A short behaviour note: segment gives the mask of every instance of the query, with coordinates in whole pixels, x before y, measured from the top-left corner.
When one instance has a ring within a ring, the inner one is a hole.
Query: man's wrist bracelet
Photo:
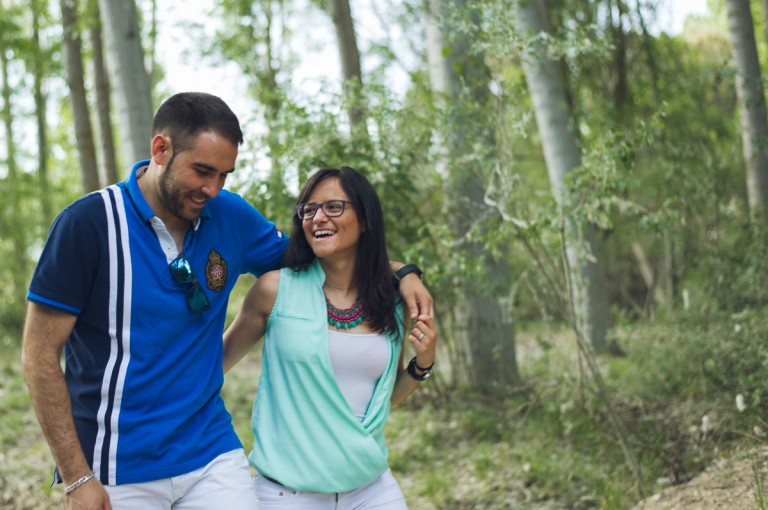
[[[434,365],[434,363],[426,369],[418,366],[416,362],[416,357],[412,358],[407,367],[407,372],[411,377],[417,381],[423,381],[431,376],[432,368]],[[416,371],[417,367],[423,373],[419,375]]]
[[[68,495],[76,489],[91,479],[95,477],[94,471],[91,471],[77,480],[70,485],[65,487],[64,491],[65,495]]]
[[[423,278],[423,273],[419,267],[415,264],[407,264],[402,267],[393,273],[393,277],[395,288],[399,290],[399,284],[402,279],[406,276],[412,273],[416,273],[419,277],[419,278]]]

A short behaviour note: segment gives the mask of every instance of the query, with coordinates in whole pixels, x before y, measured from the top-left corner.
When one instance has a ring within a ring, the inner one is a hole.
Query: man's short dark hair
[[[200,92],[184,92],[171,96],[159,108],[154,118],[152,130],[152,136],[163,134],[170,137],[176,154],[189,149],[193,146],[196,138],[200,133],[212,131],[222,136],[238,147],[243,141],[243,135],[237,117],[223,100],[216,96]]]

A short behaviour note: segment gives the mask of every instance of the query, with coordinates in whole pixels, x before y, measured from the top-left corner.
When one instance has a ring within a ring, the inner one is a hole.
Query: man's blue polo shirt
[[[75,327],[65,346],[65,371],[78,435],[86,457],[102,483],[111,485],[149,481],[180,475],[202,467],[221,454],[242,447],[219,392],[223,383],[222,360],[222,335],[229,295],[239,275],[248,272],[258,275],[278,267],[288,239],[240,196],[224,190],[214,199],[208,201],[198,222],[187,234],[183,249],[212,306],[203,313],[192,313],[184,299],[190,285],[176,282],[167,265],[176,255],[172,240],[154,215],[138,187],[137,171],[149,162],[136,163],[127,181],[87,195],[68,206],[55,220],[31,282],[27,299],[77,316]]]

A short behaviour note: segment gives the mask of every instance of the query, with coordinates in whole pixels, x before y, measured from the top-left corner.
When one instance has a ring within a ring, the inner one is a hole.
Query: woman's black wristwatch
[[[420,279],[423,279],[423,273],[419,267],[415,264],[407,264],[402,267],[393,273],[393,277],[395,288],[399,290],[399,284],[402,279],[406,276],[412,273],[416,273]]]
[[[413,378],[418,381],[423,381],[431,376],[433,365],[434,367],[434,362],[428,367],[422,367],[418,365],[416,361],[416,357],[413,357],[409,363],[407,367],[407,373]],[[416,369],[422,372],[422,374],[417,374]]]

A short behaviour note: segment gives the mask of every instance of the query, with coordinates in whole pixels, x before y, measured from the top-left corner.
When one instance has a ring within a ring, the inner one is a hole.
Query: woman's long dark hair
[[[395,293],[389,259],[387,253],[384,220],[380,201],[372,185],[360,172],[349,167],[319,169],[305,184],[297,200],[297,204],[306,202],[316,186],[325,179],[336,177],[353,206],[358,218],[362,231],[357,246],[356,265],[354,271],[354,280],[366,311],[372,329],[382,333],[394,333],[398,331],[398,324],[395,312]],[[299,216],[295,211],[292,220],[293,228],[283,261],[284,265],[296,271],[306,270],[316,257],[305,236]]]

